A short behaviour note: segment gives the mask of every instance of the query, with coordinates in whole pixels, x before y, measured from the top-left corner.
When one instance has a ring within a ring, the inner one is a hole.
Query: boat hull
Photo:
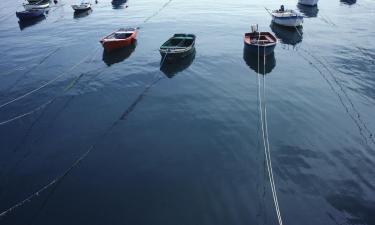
[[[280,17],[272,16],[272,22],[276,23],[277,24],[282,26],[293,27],[301,26],[303,22],[303,16],[296,16],[284,17]]]
[[[298,3],[303,5],[312,6],[316,6],[318,2],[318,0],[299,0]]]
[[[159,51],[162,58],[168,61],[179,60],[187,57],[191,55],[192,55],[195,50],[195,46],[190,47],[192,48],[187,49],[184,51],[176,53],[177,52],[160,51]]]
[[[135,43],[136,41],[137,31],[135,30],[134,32],[129,38],[125,39],[109,39],[103,38],[100,42],[105,50],[105,51],[110,52],[114,51],[114,50],[123,48],[131,45]]]
[[[276,44],[271,45],[267,46],[261,46],[250,44],[249,44],[245,42],[245,51],[249,54],[257,55],[258,53],[261,56],[266,56],[272,54],[274,51]]]
[[[91,9],[91,5],[84,6],[78,5],[73,5],[71,6],[74,11],[77,12],[81,12],[86,11]]]
[[[28,20],[40,17],[44,15],[44,10],[40,9],[41,10],[24,11],[20,12],[16,12],[16,16],[21,20]]]

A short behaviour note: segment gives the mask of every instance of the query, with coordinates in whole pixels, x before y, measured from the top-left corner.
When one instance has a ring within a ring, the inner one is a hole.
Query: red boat
[[[105,50],[108,52],[128,46],[135,42],[135,41],[137,34],[137,28],[122,28],[117,31],[116,31],[101,39],[100,42]]]

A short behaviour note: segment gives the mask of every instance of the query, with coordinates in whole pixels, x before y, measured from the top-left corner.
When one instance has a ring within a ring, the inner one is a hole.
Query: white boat
[[[30,4],[28,4],[24,3],[23,6],[25,9],[26,10],[41,9],[45,9],[49,7],[49,3],[35,4],[28,3]]]
[[[313,6],[317,5],[318,1],[319,0],[298,0],[298,3],[304,5]]]
[[[91,3],[85,2],[87,3],[83,2],[81,4],[77,5],[72,5],[70,6],[74,9],[72,10],[79,11],[83,11],[91,9]]]
[[[293,10],[285,10],[283,5],[281,5],[280,9],[272,11],[271,16],[272,14],[272,21],[277,24],[284,26],[292,27],[296,27],[302,25],[303,21],[303,15]]]

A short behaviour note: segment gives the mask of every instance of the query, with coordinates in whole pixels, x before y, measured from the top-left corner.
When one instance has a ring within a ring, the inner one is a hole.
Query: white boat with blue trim
[[[272,21],[277,24],[284,26],[291,27],[297,27],[302,25],[303,21],[303,15],[293,10],[285,10],[283,5],[281,5],[280,9],[272,11],[271,16],[272,14]]]

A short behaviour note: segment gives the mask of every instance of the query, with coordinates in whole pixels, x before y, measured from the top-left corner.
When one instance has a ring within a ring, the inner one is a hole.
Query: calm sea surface
[[[285,1],[286,8],[298,9],[306,16],[303,27],[297,30],[271,25],[271,19],[265,8],[276,9],[282,3],[277,1],[151,0],[132,0],[125,3],[121,1],[100,0],[89,13],[74,15],[70,5],[77,2],[70,0],[62,0],[52,5],[46,17],[30,23],[19,24],[14,12],[22,9],[20,0],[0,0],[0,213],[32,195],[31,199],[0,218],[0,224],[13,225],[29,224],[152,225],[274,225],[277,221],[265,160],[260,122],[257,72],[266,73],[265,80],[259,75],[260,90],[266,90],[261,100],[266,103],[269,138],[274,176],[282,219],[285,225],[375,224],[375,20],[375,0],[350,1],[338,0],[320,1],[317,8],[299,7],[296,0]],[[280,40],[273,55],[266,60],[266,68],[258,68],[256,59],[243,54],[243,33],[249,30],[252,24],[259,24],[259,29],[273,32]],[[159,46],[174,33],[193,33],[197,35],[195,55],[177,66],[169,65],[160,68]],[[128,26],[140,26],[137,44],[132,48],[112,54],[104,54],[99,39],[114,30]],[[57,182],[46,186],[57,178]],[[39,194],[31,195],[44,188]]]

